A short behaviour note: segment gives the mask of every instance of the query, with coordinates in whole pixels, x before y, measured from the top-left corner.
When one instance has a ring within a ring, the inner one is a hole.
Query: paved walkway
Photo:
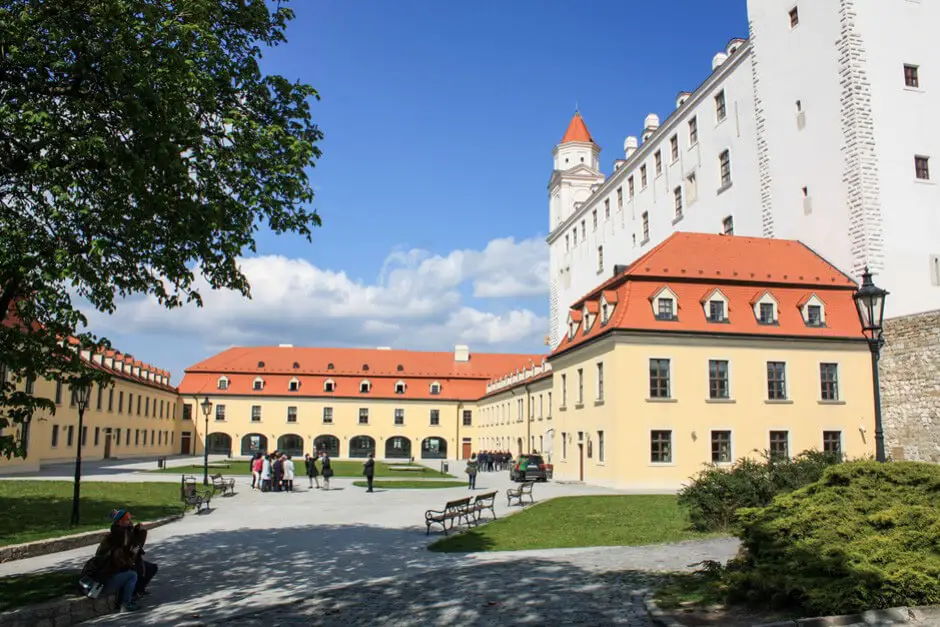
[[[147,554],[161,566],[143,610],[133,618],[136,625],[220,624],[246,625],[377,624],[389,625],[514,623],[551,624],[570,623],[648,625],[638,593],[660,571],[680,570],[703,559],[726,560],[738,547],[734,539],[656,546],[549,550],[463,555],[430,553],[424,531],[423,512],[467,493],[463,487],[423,491],[391,490],[368,494],[352,485],[353,478],[334,479],[331,492],[305,488],[306,477],[297,482],[302,489],[294,493],[260,493],[249,490],[246,478],[240,478],[237,496],[213,499],[214,510],[150,531]],[[91,554],[88,548],[0,565],[0,576],[63,566],[79,567]],[[537,501],[560,495],[615,494],[608,489],[550,483],[534,487]],[[496,488],[502,494],[510,484],[506,473],[482,473],[478,479],[478,492]],[[94,622],[102,624],[127,624],[127,616],[107,616]],[[499,518],[510,513],[505,498],[496,500]],[[124,472],[105,475],[111,480],[124,480],[141,475]],[[451,462],[452,472],[462,467]],[[161,475],[147,474],[149,481]]]

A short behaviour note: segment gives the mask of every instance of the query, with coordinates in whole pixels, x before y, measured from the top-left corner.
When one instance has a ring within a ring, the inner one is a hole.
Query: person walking
[[[474,490],[479,466],[476,453],[473,453],[470,459],[467,463],[465,470],[468,476],[469,490]]]
[[[324,481],[323,490],[330,490],[330,480],[333,475],[333,473],[329,456],[327,452],[323,451],[321,458],[321,471]]]
[[[366,478],[367,482],[367,492],[373,492],[374,468],[374,458],[373,453],[369,453],[367,459],[364,464],[363,470],[363,474]]]
[[[316,464],[316,457],[312,457],[309,453],[305,455],[306,472],[309,482],[309,488],[313,490],[314,483],[316,483],[316,488],[320,490],[319,473]]]

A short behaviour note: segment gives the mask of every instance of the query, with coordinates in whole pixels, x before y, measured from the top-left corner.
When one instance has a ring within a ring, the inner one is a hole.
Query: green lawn
[[[79,571],[69,570],[56,571],[18,575],[0,578],[0,611],[5,611],[18,607],[37,604],[67,595],[77,595],[78,587]]]
[[[399,464],[375,461],[375,476],[403,478],[412,477],[454,478],[453,476],[421,465],[404,462]],[[224,476],[231,476],[244,475],[250,477],[249,462],[245,460],[234,460],[229,462],[218,463],[209,465],[210,475],[220,473]],[[355,477],[362,476],[363,461],[349,460],[335,461],[331,460],[331,466],[336,477]],[[172,467],[149,471],[168,474],[184,474],[201,476],[203,467],[201,462],[195,461],[191,465]],[[305,476],[305,470],[303,459],[295,459],[295,473],[298,477]],[[389,470],[389,465],[398,466],[406,466],[421,469],[416,471],[403,471]],[[228,468],[220,467],[227,464]]]
[[[34,481],[18,480],[0,481],[0,547],[4,546],[87,531],[104,530],[110,526],[109,513],[114,508],[128,508],[136,520],[147,521],[182,512],[179,484],[171,483],[123,483],[83,482],[81,488],[80,513],[81,524],[73,528],[69,526],[71,510],[73,483],[63,481]]]
[[[416,480],[412,481],[402,480],[390,480],[382,481],[374,481],[374,488],[393,489],[439,489],[444,488],[467,487],[467,482],[459,481],[426,481]],[[354,481],[353,485],[359,487],[367,487],[367,481]]]
[[[454,552],[498,551],[599,546],[624,546],[676,542],[715,536],[689,530],[689,521],[685,512],[679,507],[675,496],[641,495],[637,496],[590,496],[557,498],[529,507],[524,511],[453,536],[442,538],[429,546],[431,551]]]

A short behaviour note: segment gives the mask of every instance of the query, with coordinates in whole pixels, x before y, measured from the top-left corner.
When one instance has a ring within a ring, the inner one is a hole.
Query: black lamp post
[[[206,487],[209,484],[208,479],[208,426],[209,416],[212,410],[212,403],[206,396],[200,405],[205,419],[204,444],[204,478],[203,482]]]
[[[87,379],[80,379],[72,384],[71,389],[72,398],[77,407],[78,417],[78,441],[76,449],[76,455],[71,518],[70,524],[75,527],[80,523],[79,509],[82,453],[83,441],[83,417],[90,398],[91,384]]]
[[[884,343],[883,334],[883,325],[885,302],[888,292],[874,285],[871,273],[866,265],[862,278],[862,286],[854,293],[854,298],[863,330],[868,340],[872,358],[872,371],[874,391],[875,428],[876,460],[884,463],[886,459],[882,422],[879,369],[880,350]]]

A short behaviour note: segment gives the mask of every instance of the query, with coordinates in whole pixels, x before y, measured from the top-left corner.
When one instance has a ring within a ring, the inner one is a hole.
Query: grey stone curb
[[[664,613],[655,601],[653,593],[646,590],[643,600],[644,605],[649,616],[654,623],[660,627],[686,627]]]
[[[0,563],[4,563],[24,559],[80,548],[97,544],[101,541],[103,534],[107,533],[107,528],[97,531],[88,532],[9,546],[0,548]],[[143,523],[143,527],[148,530],[159,527],[182,518],[183,514],[178,514]]]
[[[905,606],[881,610],[870,610],[859,614],[798,619],[762,624],[754,627],[832,627],[862,625],[868,625],[885,627],[891,625],[898,625],[914,623],[927,624],[936,624],[921,622],[927,620],[935,620],[940,621],[940,606],[912,607]]]
[[[19,608],[0,614],[0,627],[67,627],[100,616],[114,612],[117,608],[117,595],[108,595],[97,599],[91,599],[79,596],[63,598],[37,605]]]

